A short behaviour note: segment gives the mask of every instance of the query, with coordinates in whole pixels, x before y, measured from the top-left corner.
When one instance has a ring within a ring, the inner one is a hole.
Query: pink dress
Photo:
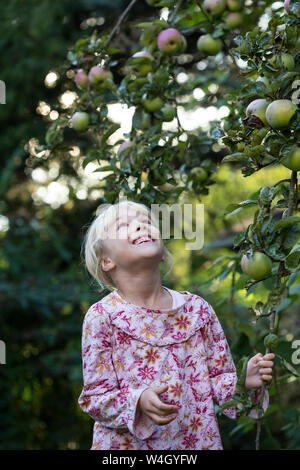
[[[214,408],[214,400],[220,405],[234,395],[237,379],[235,366],[221,325],[211,305],[200,296],[184,291],[177,294],[182,296],[183,301],[177,296],[177,307],[166,310],[157,310],[137,306],[126,301],[115,290],[90,307],[84,318],[82,336],[83,375],[84,383],[78,402],[83,411],[87,412],[95,421],[94,425],[92,450],[106,450],[113,449],[124,450],[137,449],[144,450],[223,449]],[[169,424],[161,426],[156,424],[148,417],[135,408],[142,392],[149,387],[159,386],[163,384],[168,384],[168,390],[160,395],[160,399],[167,404],[176,404],[179,408],[177,417]],[[236,408],[227,408],[223,413],[232,419],[236,419]]]

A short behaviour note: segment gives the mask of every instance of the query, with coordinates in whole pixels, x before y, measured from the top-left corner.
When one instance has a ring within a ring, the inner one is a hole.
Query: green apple
[[[269,104],[266,110],[266,119],[268,123],[272,128],[277,129],[283,128],[288,126],[291,118],[297,110],[297,106],[291,101],[287,99],[282,99],[280,100],[276,100]]]
[[[159,97],[157,97],[150,99],[151,98],[146,98],[142,100],[143,104],[147,111],[152,112],[158,111],[162,108],[164,104],[163,100]]]
[[[200,36],[197,42],[197,49],[204,54],[209,56],[213,56],[219,53],[222,49],[222,43],[220,39],[214,39],[210,34],[206,34],[201,36]]]
[[[227,0],[227,6],[230,11],[238,11],[242,9],[243,5],[243,0]]]
[[[136,73],[141,76],[145,76],[150,72],[153,70],[152,63],[153,59],[154,59],[152,55],[149,52],[145,51],[140,51],[135,53],[132,57],[133,59],[138,58],[144,58],[138,62],[133,64],[133,68]]]
[[[191,170],[190,174],[193,180],[197,181],[199,183],[204,182],[207,178],[207,173],[205,169],[201,167],[195,167]]]
[[[163,121],[171,122],[175,117],[176,115],[176,108],[171,105],[167,104],[163,106],[163,107],[161,110],[163,117]]]
[[[262,99],[257,99],[249,103],[249,104],[246,109],[246,114],[247,116],[251,115],[255,115],[257,117],[262,121],[265,126],[268,126],[268,122],[266,118],[266,110],[269,104],[268,100]]]
[[[300,147],[295,144],[286,156],[281,161],[282,164],[286,167],[294,171],[300,171]]]
[[[272,263],[269,257],[262,253],[258,251],[254,253],[252,261],[246,254],[242,256],[241,263],[241,267],[243,272],[252,278],[256,280],[260,280],[266,278],[271,274],[272,268]]]
[[[270,349],[270,351],[274,350],[279,346],[280,342],[279,338],[276,334],[272,333],[269,333],[264,339],[264,344],[266,348]]]
[[[72,126],[75,130],[79,132],[83,132],[87,130],[89,123],[89,114],[85,112],[75,112],[72,117]]]
[[[226,0],[204,0],[203,7],[208,11],[214,16],[218,16],[225,10],[226,6]]]

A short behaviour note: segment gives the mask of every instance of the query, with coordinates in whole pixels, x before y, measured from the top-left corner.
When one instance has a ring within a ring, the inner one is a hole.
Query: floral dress
[[[115,290],[101,300],[92,305],[85,315],[82,333],[82,349],[84,386],[78,400],[79,406],[95,420],[91,450],[142,450],[223,449],[214,408],[214,400],[220,405],[234,395],[237,379],[235,366],[221,325],[211,305],[201,297],[186,291],[179,292],[185,297],[182,305],[174,309],[158,310],[137,306],[126,301]],[[167,404],[176,404],[179,408],[177,417],[167,425],[158,425],[136,407],[137,403],[142,392],[149,387],[165,385],[169,385],[167,391],[160,395],[160,399]],[[236,408],[227,408],[222,412],[232,419],[236,419]]]

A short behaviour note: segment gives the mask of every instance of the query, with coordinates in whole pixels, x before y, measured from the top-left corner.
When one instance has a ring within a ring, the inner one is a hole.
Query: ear
[[[101,258],[100,263],[101,269],[106,272],[108,271],[115,266],[115,265],[111,259],[107,256],[106,255]]]

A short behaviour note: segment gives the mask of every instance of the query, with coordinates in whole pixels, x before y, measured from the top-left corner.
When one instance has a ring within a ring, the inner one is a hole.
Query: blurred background
[[[58,98],[63,108],[67,108],[74,100],[64,68],[68,50],[79,38],[90,34],[95,27],[103,34],[109,31],[129,2],[120,0],[62,0],[58,2],[47,0],[11,0],[2,5],[0,21],[1,79],[6,83],[6,105],[0,105],[1,136],[0,215],[0,298],[1,304],[0,339],[6,344],[6,365],[0,365],[1,398],[0,407],[0,449],[87,449],[91,448],[93,420],[81,411],[77,403],[82,385],[81,350],[81,331],[83,318],[89,306],[110,292],[98,293],[85,269],[80,254],[85,228],[92,218],[98,205],[99,173],[92,175],[88,167],[80,171],[76,158],[79,149],[74,146],[70,159],[47,159],[47,155],[36,152],[36,145],[43,142],[49,123],[57,118],[57,110],[52,109]],[[261,286],[246,295],[245,289],[236,290],[234,299],[231,290],[232,278],[227,259],[214,263],[220,256],[233,255],[232,244],[234,237],[251,223],[254,211],[251,206],[227,218],[222,217],[228,204],[248,199],[261,188],[289,176],[290,171],[282,167],[265,168],[255,175],[246,178],[228,165],[221,165],[216,178],[216,183],[200,201],[205,204],[205,244],[203,249],[196,252],[186,250],[184,240],[174,240],[167,245],[174,257],[174,268],[162,284],[177,290],[186,290],[202,296],[212,304],[223,326],[235,359],[264,350],[262,339],[266,330],[257,338],[249,320],[248,307],[268,294]],[[300,431],[298,410],[300,406],[299,380],[291,375],[284,387],[284,393],[280,393],[280,376],[274,389],[277,400],[271,403],[263,433],[262,448],[300,448]],[[206,104],[206,112],[182,116],[182,124],[208,130],[210,119],[218,119],[226,115],[226,109],[218,104],[222,94],[208,72],[201,88],[192,95],[195,101],[207,93],[215,98]],[[254,449],[255,429],[248,421],[233,422],[224,416],[219,416],[219,424],[225,449]],[[290,357],[292,340],[300,337],[300,306],[298,294],[300,285],[296,283],[287,314],[281,319],[281,331],[286,334],[280,346],[280,354]],[[138,32],[131,27],[131,21],[140,22],[153,16],[153,8],[139,1],[130,13],[127,25],[114,41],[124,48],[124,53],[137,44]],[[110,112],[119,115],[123,132],[128,130],[130,113],[122,107],[111,107]],[[226,154],[224,149],[206,149],[218,162]],[[187,76],[184,68],[179,81],[185,82]],[[235,80],[238,88],[238,77],[228,76],[228,80]],[[205,66],[203,62],[198,68],[200,75]]]

